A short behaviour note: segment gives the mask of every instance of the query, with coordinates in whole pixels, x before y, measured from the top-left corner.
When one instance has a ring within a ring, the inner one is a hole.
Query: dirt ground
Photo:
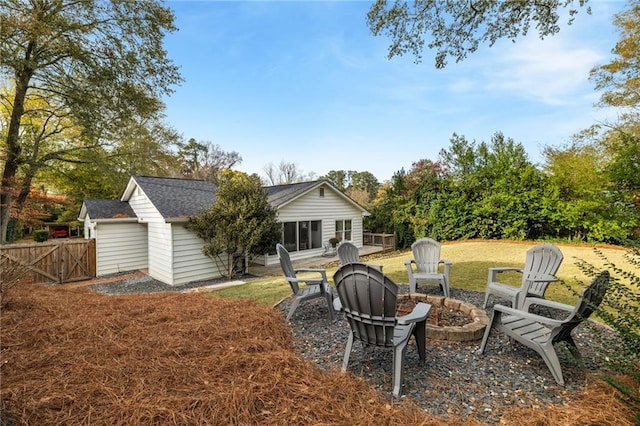
[[[143,295],[105,296],[81,287],[24,285],[13,288],[3,299],[0,335],[0,424],[43,425],[57,424],[72,425],[90,424],[95,425],[204,425],[211,424],[256,425],[308,424],[391,425],[458,425],[481,424],[477,420],[466,418],[436,418],[407,400],[396,402],[386,399],[354,375],[322,371],[294,353],[290,327],[278,311],[251,301],[222,299],[199,293],[163,293]],[[591,379],[589,388],[570,406],[551,406],[536,410],[513,410],[504,416],[500,423],[526,425],[631,425],[633,413],[618,401],[610,387]]]

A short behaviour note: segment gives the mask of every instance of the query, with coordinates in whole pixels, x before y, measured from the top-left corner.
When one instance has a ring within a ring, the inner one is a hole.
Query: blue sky
[[[453,132],[475,141],[487,141],[498,131],[524,145],[532,162],[539,163],[544,145],[559,146],[569,141],[572,135],[594,123],[615,119],[615,112],[592,106],[599,97],[588,78],[591,67],[608,62],[619,35],[612,23],[613,14],[624,9],[625,1],[591,0],[592,16],[581,10],[572,26],[564,26],[559,34],[541,41],[535,34],[514,43],[502,40],[491,48],[484,46],[461,63],[450,62],[444,70],[435,69],[433,51],[425,50],[422,63],[415,65],[413,56],[386,59],[388,39],[371,35],[364,19],[371,2],[353,1],[261,1],[167,0],[166,5],[174,10],[179,31],[167,37],[165,46],[171,59],[178,65],[185,80],[166,101],[167,122],[186,138],[213,142],[226,151],[238,151],[244,160],[238,169],[265,177],[264,168],[268,163],[292,162],[304,173],[315,173],[316,178],[332,170],[370,171],[382,182],[402,168],[409,170],[413,162],[425,158],[436,161],[440,150],[448,147]]]

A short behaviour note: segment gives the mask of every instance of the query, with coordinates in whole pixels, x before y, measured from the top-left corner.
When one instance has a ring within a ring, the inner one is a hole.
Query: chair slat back
[[[583,289],[579,297],[579,300],[571,314],[565,319],[558,333],[554,338],[554,342],[562,340],[571,333],[572,330],[583,321],[587,320],[595,310],[600,305],[604,298],[610,282],[610,273],[606,270],[599,273],[586,288]]]
[[[544,243],[527,250],[525,264],[523,271],[523,285],[530,280],[528,293],[542,298],[550,282],[539,282],[533,281],[534,277],[545,275],[555,275],[557,272],[563,260],[563,255],[557,246],[548,243]]]
[[[437,273],[440,259],[440,249],[441,251],[440,243],[430,238],[422,238],[412,243],[412,251],[414,260],[416,264],[416,270],[420,273]]]
[[[362,263],[349,263],[341,267],[334,275],[334,281],[342,306],[355,338],[367,344],[385,347],[393,347],[393,339],[396,322],[396,309],[398,286],[389,278],[376,269]]]
[[[359,250],[353,243],[347,242],[343,242],[337,247],[337,252],[339,259],[341,265],[345,265],[351,263],[356,263],[360,262],[359,254]]]
[[[276,249],[281,267],[284,274],[286,278],[296,278],[296,274],[291,262],[289,254],[285,247],[281,244],[277,244]],[[289,279],[288,280],[294,295],[298,293],[299,289],[298,283]]]

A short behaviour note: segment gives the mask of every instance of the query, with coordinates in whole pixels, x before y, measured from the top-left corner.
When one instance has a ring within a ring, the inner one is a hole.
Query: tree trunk
[[[22,161],[21,156],[21,147],[19,141],[19,131],[21,123],[21,119],[24,112],[24,102],[28,83],[17,81],[13,107],[6,139],[6,159],[3,170],[0,191],[0,243],[7,243],[7,230],[10,217],[10,209],[16,184],[15,179],[18,169]]]
[[[19,139],[19,132],[21,124],[21,120],[25,110],[25,101],[29,83],[34,71],[33,68],[26,67],[16,70],[15,77],[16,90],[13,102],[13,107],[8,128],[6,139],[6,158],[0,184],[0,244],[7,243],[7,232],[10,216],[10,209],[13,198],[13,194],[15,186],[15,179],[18,169],[22,162],[21,153],[21,147]],[[29,43],[25,53],[25,64],[31,59],[32,52],[35,47],[35,43]]]

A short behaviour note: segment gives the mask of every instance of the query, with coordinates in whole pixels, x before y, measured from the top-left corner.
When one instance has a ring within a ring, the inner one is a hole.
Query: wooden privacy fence
[[[18,269],[24,271],[25,277],[35,283],[61,283],[90,279],[95,277],[96,267],[96,261],[95,240],[78,239],[78,240],[53,241],[40,243],[22,244],[0,245],[0,268],[7,270],[14,270]]]

